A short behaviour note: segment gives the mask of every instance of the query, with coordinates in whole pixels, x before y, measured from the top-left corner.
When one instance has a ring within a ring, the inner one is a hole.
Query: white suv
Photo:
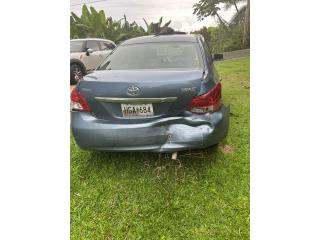
[[[89,72],[93,70],[111,53],[116,46],[116,44],[110,40],[94,38],[87,38],[85,39],[74,39],[70,41],[70,83],[75,84],[85,75]]]

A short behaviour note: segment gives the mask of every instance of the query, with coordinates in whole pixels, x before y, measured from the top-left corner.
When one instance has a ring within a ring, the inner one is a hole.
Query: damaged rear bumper
[[[164,152],[171,152],[184,150],[205,148],[216,144],[227,136],[229,121],[229,107],[222,106],[219,111],[202,115],[185,112],[183,116],[175,117],[170,117],[151,120],[146,123],[122,124],[116,123],[112,123],[108,121],[95,118],[92,114],[83,112],[72,112],[72,117],[71,126],[74,137],[77,143],[82,149],[108,151],[141,151]]]

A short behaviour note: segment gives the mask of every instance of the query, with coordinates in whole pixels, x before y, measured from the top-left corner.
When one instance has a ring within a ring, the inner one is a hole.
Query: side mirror
[[[89,56],[92,52],[93,54],[93,49],[89,48],[86,50],[86,55]]]
[[[217,53],[212,55],[212,60],[215,61],[223,60],[223,54]]]

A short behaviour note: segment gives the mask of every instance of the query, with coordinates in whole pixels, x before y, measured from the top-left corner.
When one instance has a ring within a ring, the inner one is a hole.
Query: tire
[[[76,84],[80,81],[85,74],[85,73],[83,69],[79,64],[75,63],[73,63],[72,65],[71,63],[70,70],[70,83],[71,85]]]

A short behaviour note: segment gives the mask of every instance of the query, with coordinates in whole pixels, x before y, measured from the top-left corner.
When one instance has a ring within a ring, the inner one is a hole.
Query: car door
[[[86,46],[85,49],[92,49],[93,52],[91,53],[86,53],[83,58],[83,61],[85,65],[87,70],[94,70],[100,63],[103,59],[103,56],[101,52],[99,42],[95,40],[89,40],[86,42]]]
[[[112,43],[107,41],[102,41],[100,42],[101,48],[101,54],[103,55],[103,59],[104,59],[112,52],[115,47],[116,46]]]

